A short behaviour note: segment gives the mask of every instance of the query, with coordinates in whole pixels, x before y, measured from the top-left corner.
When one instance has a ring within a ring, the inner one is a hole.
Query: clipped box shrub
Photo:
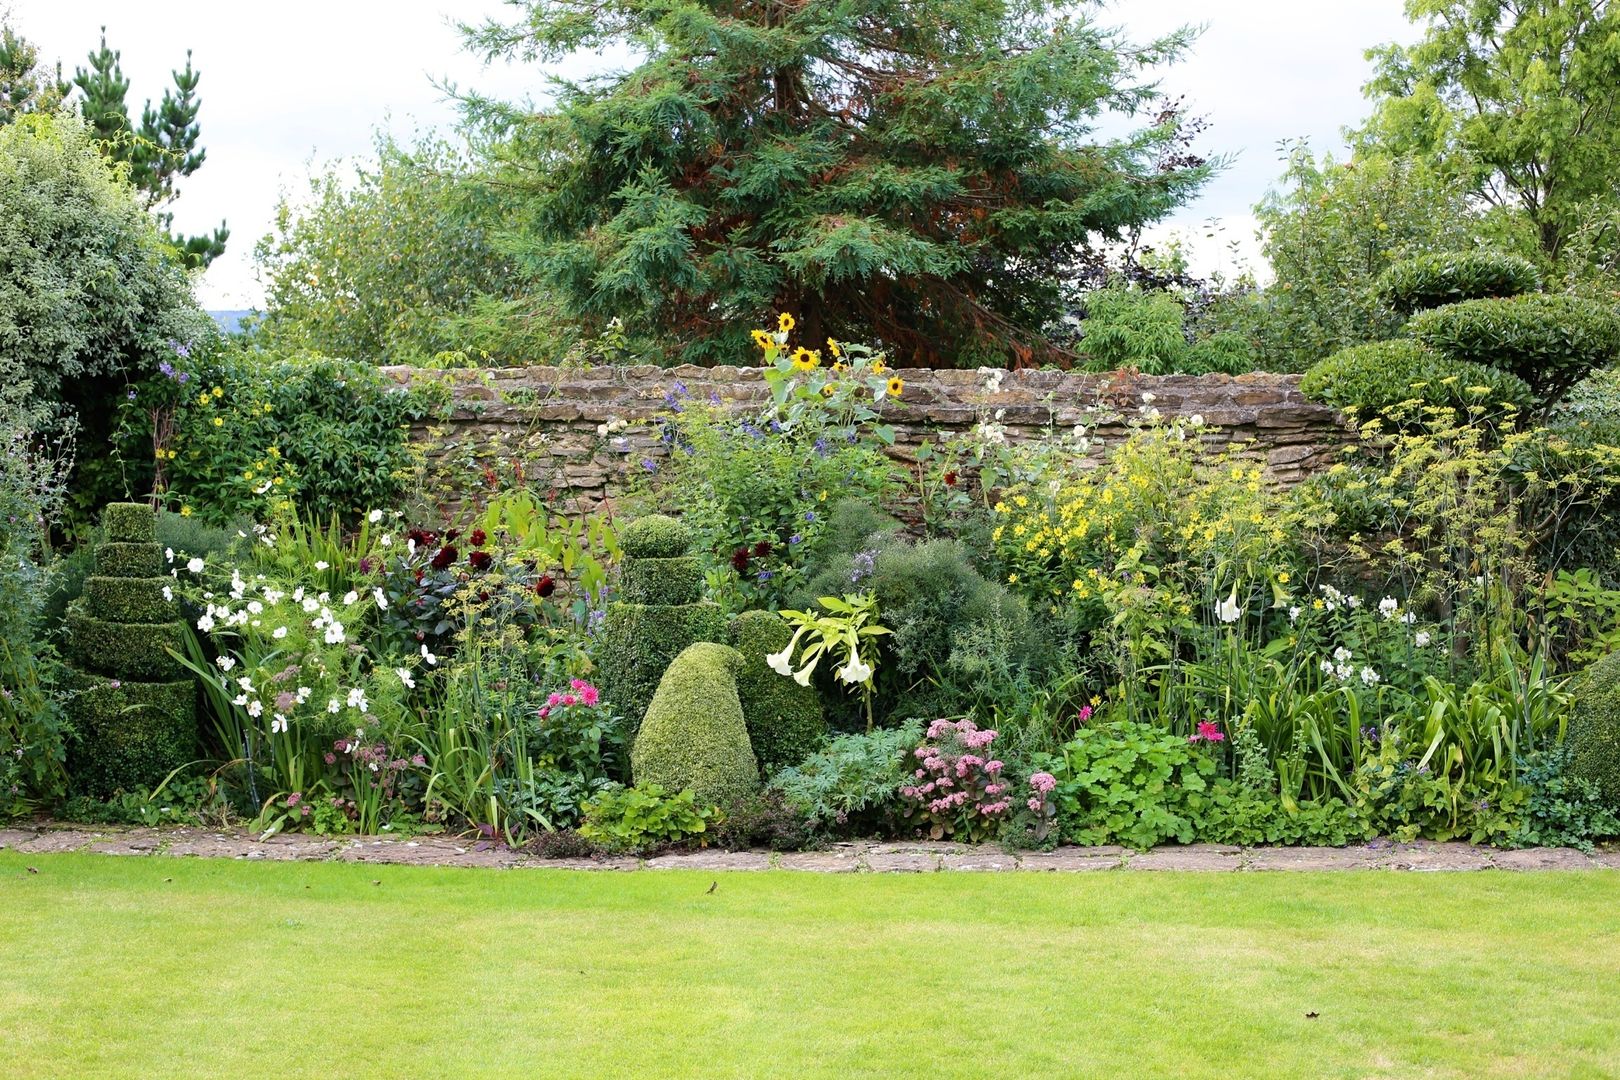
[[[67,609],[68,696],[64,707],[76,733],[68,767],[76,791],[96,797],[155,786],[194,757],[197,744],[196,685],[173,654],[182,650],[184,629],[174,605],[163,598],[168,579],[161,576],[161,548],[155,541],[155,514],[144,504],[112,504],[103,514],[103,534],[116,538],[100,545],[95,554],[96,574],[86,579],[82,596]]]
[[[626,602],[645,605],[679,605],[695,603],[702,598],[701,571],[696,556],[683,555],[671,557],[640,557],[627,560],[621,570],[619,598]]]
[[[687,554],[694,542],[690,528],[676,519],[655,513],[633,521],[620,533],[619,540],[623,556],[628,559],[652,559],[673,558]]]
[[[1535,266],[1522,257],[1491,251],[1424,254],[1392,264],[1379,278],[1376,287],[1380,299],[1398,312],[1406,314],[1472,299],[1510,297],[1539,290],[1541,282]]]
[[[695,642],[717,642],[725,640],[725,618],[719,606],[709,601],[683,605],[641,605],[615,601],[608,606],[604,623],[600,665],[602,689],[610,702],[629,722],[632,732],[641,721],[666,668],[685,649]]]
[[[1340,409],[1356,408],[1367,418],[1410,400],[1463,410],[1483,403],[1496,413],[1509,406],[1525,410],[1535,404],[1535,395],[1525,381],[1496,368],[1449,358],[1411,339],[1395,339],[1364,344],[1339,351],[1308,369],[1299,386],[1307,396]]]
[[[1607,806],[1620,812],[1620,652],[1616,652],[1593,664],[1577,684],[1574,710],[1567,732],[1567,741],[1570,752],[1569,770],[1572,775],[1593,782]]]
[[[768,667],[766,657],[785,648],[793,634],[785,620],[772,611],[748,611],[734,618],[731,627],[733,644],[742,659],[736,682],[751,746],[762,770],[767,776],[804,760],[825,742],[827,730],[818,695],[813,687],[802,686]]]
[[[173,619],[176,612],[175,605],[164,597],[165,578],[120,578],[93,576],[85,580],[83,592],[85,608],[98,612],[106,620],[122,623],[157,623]]]
[[[67,704],[75,729],[68,760],[68,768],[75,790],[100,797],[137,787],[154,788],[176,768],[194,759],[197,748],[197,729],[195,713],[195,685],[191,680],[157,683],[127,681],[69,671]]]
[[[158,578],[162,573],[162,549],[156,542],[107,542],[97,548],[95,556],[95,571],[98,576],[113,578]]]
[[[111,503],[104,508],[102,516],[102,527],[107,540],[116,543],[152,543],[156,541],[156,518],[152,507],[144,503]]]
[[[637,785],[655,784],[671,792],[690,791],[698,806],[726,805],[760,789],[759,768],[749,741],[736,681],[743,659],[734,648],[711,642],[700,642],[685,649],[670,665],[658,685],[632,749],[632,774]]]
[[[1610,365],[1620,354],[1620,316],[1608,305],[1581,297],[1537,294],[1505,299],[1474,299],[1418,313],[1408,321],[1407,330],[1414,339],[1456,361],[1468,361],[1500,369],[1523,379],[1543,403],[1552,403],[1593,370]]]

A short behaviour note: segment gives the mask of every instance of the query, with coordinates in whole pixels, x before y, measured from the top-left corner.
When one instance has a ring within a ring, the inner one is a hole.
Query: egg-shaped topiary
[[[699,805],[726,805],[760,789],[759,768],[750,743],[736,683],[743,657],[734,648],[711,642],[699,642],[685,649],[670,665],[660,681],[632,747],[632,773],[636,785],[652,783],[672,792],[690,791]]]

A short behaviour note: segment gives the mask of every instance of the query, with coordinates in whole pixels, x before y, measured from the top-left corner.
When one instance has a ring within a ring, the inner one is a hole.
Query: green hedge
[[[92,576],[84,582],[84,609],[87,614],[115,623],[159,623],[173,620],[177,615],[176,605],[163,597],[163,590],[171,581],[166,578],[119,578]]]
[[[632,774],[637,785],[656,784],[671,792],[691,791],[698,806],[725,805],[760,790],[759,768],[751,748],[736,683],[743,659],[735,649],[716,643],[697,643],[682,651],[661,679],[632,748]]]
[[[1608,806],[1620,812],[1620,651],[1592,665],[1576,686],[1575,709],[1568,728],[1567,738],[1570,751],[1570,773],[1594,783]]]
[[[156,541],[156,517],[152,507],[144,503],[111,503],[104,508],[102,522],[106,538],[111,542],[151,543]]]
[[[1434,406],[1451,406],[1461,411],[1483,403],[1496,412],[1509,405],[1522,409],[1533,405],[1536,397],[1523,380],[1489,366],[1452,360],[1410,339],[1395,339],[1354,346],[1334,354],[1306,371],[1299,388],[1309,397],[1340,409],[1357,408],[1367,419],[1410,399]],[[1487,388],[1485,393],[1474,392],[1481,387]]]
[[[696,642],[721,642],[725,640],[725,618],[719,606],[710,602],[685,605],[641,605],[615,601],[607,607],[600,653],[601,686],[609,703],[628,720],[632,732],[640,723],[666,669],[679,653]]]
[[[150,789],[163,781],[174,769],[195,759],[197,751],[196,688],[192,680],[150,683],[115,680],[68,671],[65,709],[76,731],[69,750],[68,767],[74,790],[101,799],[119,790]]]
[[[751,744],[764,774],[769,776],[786,767],[799,764],[825,741],[827,730],[817,693],[813,687],[800,685],[767,666],[766,657],[783,649],[791,640],[792,630],[778,614],[768,611],[747,611],[734,619],[731,626],[733,643],[742,659],[736,681]]]
[[[1574,296],[1536,294],[1508,299],[1470,300],[1418,313],[1406,325],[1411,337],[1455,360],[1466,360],[1507,371],[1526,382],[1543,402],[1553,402],[1594,369],[1609,366],[1620,356],[1620,317],[1610,305]]]
[[[158,623],[117,623],[91,616],[80,610],[70,611],[68,618],[70,656],[76,665],[85,670],[134,681],[168,681],[182,677],[183,667],[165,650],[182,648],[183,625],[177,621]]]
[[[1380,299],[1399,312],[1406,314],[1467,300],[1498,297],[1509,297],[1536,291],[1540,286],[1539,274],[1533,264],[1520,257],[1497,252],[1477,251],[1421,255],[1393,264],[1378,278],[1377,289]]]
[[[95,559],[96,572],[99,576],[117,578],[156,578],[162,574],[162,548],[156,543],[113,542],[104,544],[97,549]]]
[[[630,523],[618,536],[622,552],[625,559],[646,558],[670,558],[686,554],[692,546],[693,538],[690,528],[674,518],[655,514],[640,518]]]
[[[640,557],[626,560],[621,567],[619,598],[626,602],[647,605],[677,605],[695,603],[702,598],[702,573],[696,556]]]

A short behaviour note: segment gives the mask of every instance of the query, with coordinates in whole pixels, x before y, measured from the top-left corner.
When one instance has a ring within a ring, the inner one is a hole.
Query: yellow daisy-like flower
[[[1016,584],[1018,580],[1018,575],[1015,573],[1009,575],[1007,580],[1009,584]]]
[[[795,368],[802,371],[812,370],[819,366],[821,358],[819,352],[800,347],[792,355],[792,363]]]
[[[827,340],[827,346],[829,351],[834,358],[841,358],[843,354],[840,345],[830,336]]]
[[[179,512],[181,516],[188,517],[192,515],[192,509],[188,504],[181,507]]]
[[[213,426],[218,427],[222,427],[224,423],[223,418],[215,417],[213,420]]]
[[[887,369],[885,363],[881,358],[874,359],[871,365],[871,370],[872,374],[880,376],[884,374]]]
[[[792,330],[796,325],[795,318],[789,313],[783,312],[779,314],[778,323],[779,331],[784,333]]]
[[[904,386],[904,380],[897,376],[889,378],[886,389],[888,395],[893,398],[899,398],[903,392]]]
[[[218,399],[222,398],[224,392],[222,388],[218,386],[214,386],[210,392],[213,398]]]
[[[821,390],[822,396],[831,397],[837,390],[837,383],[829,381],[822,386]]]
[[[762,349],[769,349],[774,343],[770,335],[765,331],[761,329],[754,329],[751,335],[755,344]]]

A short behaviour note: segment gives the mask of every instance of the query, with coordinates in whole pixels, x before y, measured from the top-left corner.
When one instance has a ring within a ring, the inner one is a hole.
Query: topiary
[[[632,734],[641,721],[663,674],[674,658],[692,643],[725,641],[725,618],[719,606],[701,599],[701,578],[698,562],[687,554],[691,532],[676,520],[656,514],[631,523],[619,536],[624,555],[620,579],[620,598],[607,606],[604,622],[601,655],[601,687],[606,697],[629,722]]]
[[[704,641],[688,647],[678,655],[661,678],[632,749],[632,773],[637,786],[655,784],[670,792],[690,791],[698,806],[725,805],[760,790],[759,768],[750,743],[736,681],[744,660],[734,648]]]
[[[1540,277],[1534,265],[1521,257],[1491,251],[1425,254],[1397,262],[1384,271],[1375,286],[1379,298],[1395,310],[1405,314],[1471,299],[1515,296],[1540,289]]]
[[[1552,404],[1590,372],[1609,365],[1620,355],[1620,316],[1607,304],[1574,296],[1537,294],[1504,299],[1469,300],[1418,313],[1409,320],[1406,330],[1414,339],[1456,361],[1469,361],[1509,372],[1528,384],[1543,404]]]
[[[68,655],[74,666],[68,673],[66,710],[75,730],[68,766],[76,790],[101,798],[118,791],[159,785],[173,770],[193,759],[197,741],[195,685],[169,650],[180,651],[184,630],[160,572],[162,550],[157,542],[154,512],[145,504],[113,504],[104,511],[102,527],[107,540],[96,550],[96,573],[85,580],[83,595],[67,611]]]
[[[1529,408],[1536,402],[1535,394],[1523,380],[1492,367],[1450,359],[1410,339],[1393,339],[1349,347],[1321,361],[1308,370],[1300,381],[1300,390],[1313,399],[1341,409],[1355,408],[1366,415],[1380,414],[1404,401],[1417,400],[1427,405],[1453,407],[1461,411],[1484,404],[1494,411]]]
[[[1620,811],[1620,652],[1616,652],[1592,665],[1577,684],[1574,711],[1568,727],[1567,742],[1570,752],[1568,770],[1570,775],[1593,783],[1605,804]]]
[[[826,728],[817,692],[773,671],[766,662],[767,656],[784,648],[793,636],[787,622],[771,611],[748,611],[736,617],[731,624],[732,641],[743,660],[737,679],[737,687],[753,751],[766,775],[799,762],[821,745],[826,736]]]

